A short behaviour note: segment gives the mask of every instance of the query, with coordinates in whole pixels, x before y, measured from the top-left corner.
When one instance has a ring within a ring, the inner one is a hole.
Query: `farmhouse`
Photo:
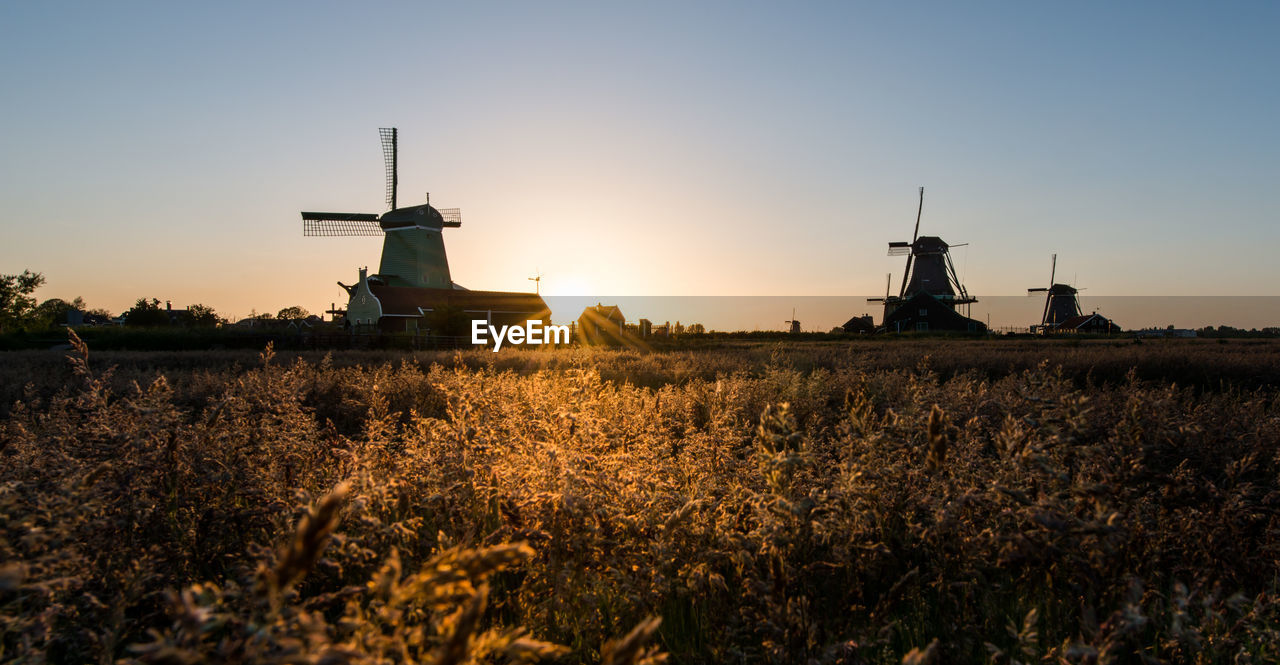
[[[376,330],[384,332],[429,332],[434,334],[460,336],[469,334],[471,320],[483,320],[495,326],[520,325],[529,320],[538,320],[548,325],[550,318],[550,311],[543,299],[536,294],[386,285],[362,268],[359,281],[353,288],[347,311],[347,323],[355,330]]]

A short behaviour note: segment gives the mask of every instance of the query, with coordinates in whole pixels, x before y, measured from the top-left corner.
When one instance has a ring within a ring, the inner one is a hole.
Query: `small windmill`
[[[789,325],[789,332],[792,334],[797,334],[801,332],[800,321],[796,320],[795,309],[793,308],[792,320],[783,321]]]
[[[389,210],[383,214],[356,213],[302,212],[304,236],[385,236],[378,274],[372,277],[389,286],[402,286],[449,289],[458,287],[452,281],[442,235],[442,229],[461,227],[461,215],[458,209],[437,209],[430,205],[428,195],[426,204],[397,208],[398,166],[397,128],[380,128],[380,134],[386,168],[387,202]],[[344,287],[353,292],[354,287]]]
[[[1048,287],[1028,288],[1028,294],[1043,292],[1047,294],[1041,322],[1039,327],[1041,331],[1051,331],[1059,326],[1063,321],[1081,315],[1081,311],[1078,299],[1078,289],[1070,285],[1055,283],[1056,271],[1056,252],[1051,258],[1051,275]]]
[[[540,271],[536,271],[535,277],[529,277],[527,281],[535,281],[535,294],[540,294],[540,280],[544,274]]]

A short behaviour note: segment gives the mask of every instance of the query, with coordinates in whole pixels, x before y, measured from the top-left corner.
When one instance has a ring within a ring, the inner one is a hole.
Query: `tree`
[[[59,298],[48,299],[40,304],[36,309],[34,322],[41,327],[49,327],[59,325],[67,325],[72,323],[70,316],[73,311],[85,312],[86,304],[82,297],[76,297],[73,301],[68,302]]]
[[[35,309],[32,316],[33,322],[41,328],[47,328],[55,325],[68,323],[68,314],[75,308],[72,304],[59,298],[53,298],[41,302]]]
[[[43,275],[25,270],[19,275],[0,275],[0,332],[8,332],[29,327],[33,322],[32,318],[36,309],[36,300],[29,296],[46,281]]]
[[[194,304],[187,308],[190,324],[195,327],[216,327],[222,320],[211,307],[199,304]]]
[[[160,300],[152,298],[149,302],[145,297],[137,300],[133,308],[127,310],[124,314],[126,326],[149,327],[167,326],[170,322],[168,312],[160,306]]]
[[[277,313],[276,318],[282,320],[298,320],[308,318],[309,312],[304,308],[296,305],[283,308]]]

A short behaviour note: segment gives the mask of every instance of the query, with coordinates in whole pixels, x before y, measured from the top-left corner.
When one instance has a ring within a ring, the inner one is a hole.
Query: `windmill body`
[[[906,248],[911,251],[903,286],[899,298],[909,298],[920,293],[927,293],[939,299],[957,304],[973,302],[977,300],[969,297],[956,277],[949,253],[949,245],[939,237],[926,236],[918,238]],[[896,250],[895,244],[891,244],[890,255],[900,254]]]
[[[907,256],[906,266],[899,294],[868,300],[885,304],[882,329],[888,332],[927,331],[952,331],[979,332],[985,330],[985,324],[961,315],[957,308],[977,302],[977,298],[970,295],[958,278],[949,251],[951,246],[938,236],[918,236],[924,189],[920,187],[920,203],[912,242],[889,242],[889,256]]]
[[[461,215],[459,209],[437,209],[429,203],[400,208],[396,204],[398,148],[396,128],[380,129],[387,166],[387,200],[390,210],[382,214],[356,213],[302,212],[305,236],[363,236],[380,235],[384,237],[379,270],[371,275],[361,268],[357,283],[349,286],[340,283],[350,296],[345,319],[349,325],[372,326],[391,331],[421,330],[419,323],[428,323],[437,333],[444,327],[457,327],[427,320],[438,319],[446,310],[454,320],[470,315],[491,322],[509,320],[522,323],[529,318],[549,320],[549,310],[538,294],[469,291],[453,282],[443,238],[443,229],[461,227]]]
[[[391,286],[409,286],[427,288],[459,288],[452,280],[443,239],[443,229],[462,225],[456,211],[449,211],[455,219],[447,220],[442,212],[428,204],[389,211],[379,220],[385,236],[378,274]]]
[[[1056,326],[1066,320],[1082,314],[1078,299],[1078,290],[1070,285],[1062,284],[1053,284],[1047,291],[1045,310],[1042,319],[1041,325],[1047,327]]]

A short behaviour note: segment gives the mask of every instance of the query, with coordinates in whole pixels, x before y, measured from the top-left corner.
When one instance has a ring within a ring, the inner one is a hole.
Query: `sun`
[[[585,296],[598,295],[598,290],[593,281],[579,274],[572,273],[558,276],[549,275],[542,278],[542,292],[547,295],[562,296]]]

